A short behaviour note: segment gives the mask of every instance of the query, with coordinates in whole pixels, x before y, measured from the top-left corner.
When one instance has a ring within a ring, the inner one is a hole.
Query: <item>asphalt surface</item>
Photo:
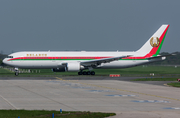
[[[81,111],[104,112],[115,112],[117,115],[111,118],[161,118],[167,118],[171,117],[175,118],[179,118],[180,114],[180,89],[178,88],[165,86],[163,85],[169,82],[159,82],[155,81],[151,82],[142,81],[144,82],[130,81],[132,79],[140,78],[138,77],[120,77],[114,78],[110,77],[74,76],[68,77],[6,77],[0,77],[0,109],[20,109],[35,110],[33,109],[57,110],[62,109],[66,111]]]
[[[98,76],[93,77],[95,76],[64,76],[66,77],[61,77],[62,79],[71,80],[112,80],[123,81],[136,82],[134,83],[149,84],[156,85],[165,86],[165,84],[170,83],[175,81],[130,81],[134,79],[144,78],[146,77],[114,77]],[[54,77],[18,77],[14,76],[16,77],[0,77],[0,80],[56,80],[56,78]]]
[[[62,77],[63,79],[70,80],[111,80],[124,81],[135,82],[136,83],[147,84],[158,85],[163,86],[168,83],[175,82],[173,81],[132,81],[130,80],[142,78],[147,78],[145,77],[107,77],[103,76],[91,77],[93,76],[87,77],[76,76],[74,77]]]

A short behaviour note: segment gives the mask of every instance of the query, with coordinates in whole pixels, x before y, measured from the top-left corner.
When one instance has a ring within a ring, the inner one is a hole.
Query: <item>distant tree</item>
[[[3,59],[8,56],[4,54],[0,54],[0,59]]]
[[[0,59],[0,65],[2,65],[2,59]]]

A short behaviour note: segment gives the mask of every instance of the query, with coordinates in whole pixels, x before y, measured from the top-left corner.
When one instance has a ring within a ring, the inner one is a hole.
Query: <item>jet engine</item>
[[[85,66],[81,66],[80,63],[74,62],[69,62],[71,63],[62,64],[64,65],[59,68],[55,68],[51,70],[54,72],[62,72],[69,71],[70,72],[77,71],[77,72],[85,68],[83,67]]]
[[[55,72],[65,72],[66,71],[64,66],[57,68],[53,68],[52,71]]]
[[[66,68],[67,66],[67,71],[71,71],[69,72],[74,71],[81,71],[79,70],[84,69],[84,66],[81,66],[80,63],[74,62],[70,62],[72,63],[67,63]]]

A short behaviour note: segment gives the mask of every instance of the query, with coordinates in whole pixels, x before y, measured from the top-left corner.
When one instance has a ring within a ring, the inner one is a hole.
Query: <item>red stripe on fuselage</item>
[[[109,58],[113,58],[111,57],[16,57],[18,58],[13,58],[8,60],[8,61],[15,60],[24,60],[28,59],[26,60],[31,59],[53,59],[51,60],[56,59],[68,59],[66,60],[71,59],[98,59]]]

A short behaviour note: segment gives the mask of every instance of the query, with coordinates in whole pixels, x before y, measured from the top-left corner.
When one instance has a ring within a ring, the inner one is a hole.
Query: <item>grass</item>
[[[122,69],[94,69],[95,73],[96,71],[96,76],[108,76],[110,74],[121,74],[121,76],[146,76],[144,77],[150,76],[150,73],[154,73],[156,77],[157,76],[171,76],[173,75],[180,76],[180,67],[175,68],[174,66],[139,66],[135,67]],[[77,72],[52,72],[52,70],[51,69],[30,69],[34,72],[32,73],[20,73],[19,77],[20,76],[76,76],[78,75]],[[10,72],[10,71],[6,69],[0,68],[0,76],[14,76],[14,72]],[[37,71],[38,73],[35,72]],[[40,70],[40,74],[39,71]]]
[[[21,118],[52,118],[52,113],[54,113],[54,117],[57,118],[102,118],[117,115],[114,113],[108,113],[92,112],[86,112],[74,111],[76,112],[72,111],[64,111],[61,113],[58,111],[54,111],[38,110],[0,110],[0,118],[16,118],[20,117]]]
[[[170,83],[166,84],[174,87],[180,87],[180,82],[172,82],[174,83]]]
[[[134,79],[130,81],[177,81],[177,78],[142,78],[138,79]]]
[[[10,70],[6,69],[0,68],[0,74],[7,74],[12,73]]]

